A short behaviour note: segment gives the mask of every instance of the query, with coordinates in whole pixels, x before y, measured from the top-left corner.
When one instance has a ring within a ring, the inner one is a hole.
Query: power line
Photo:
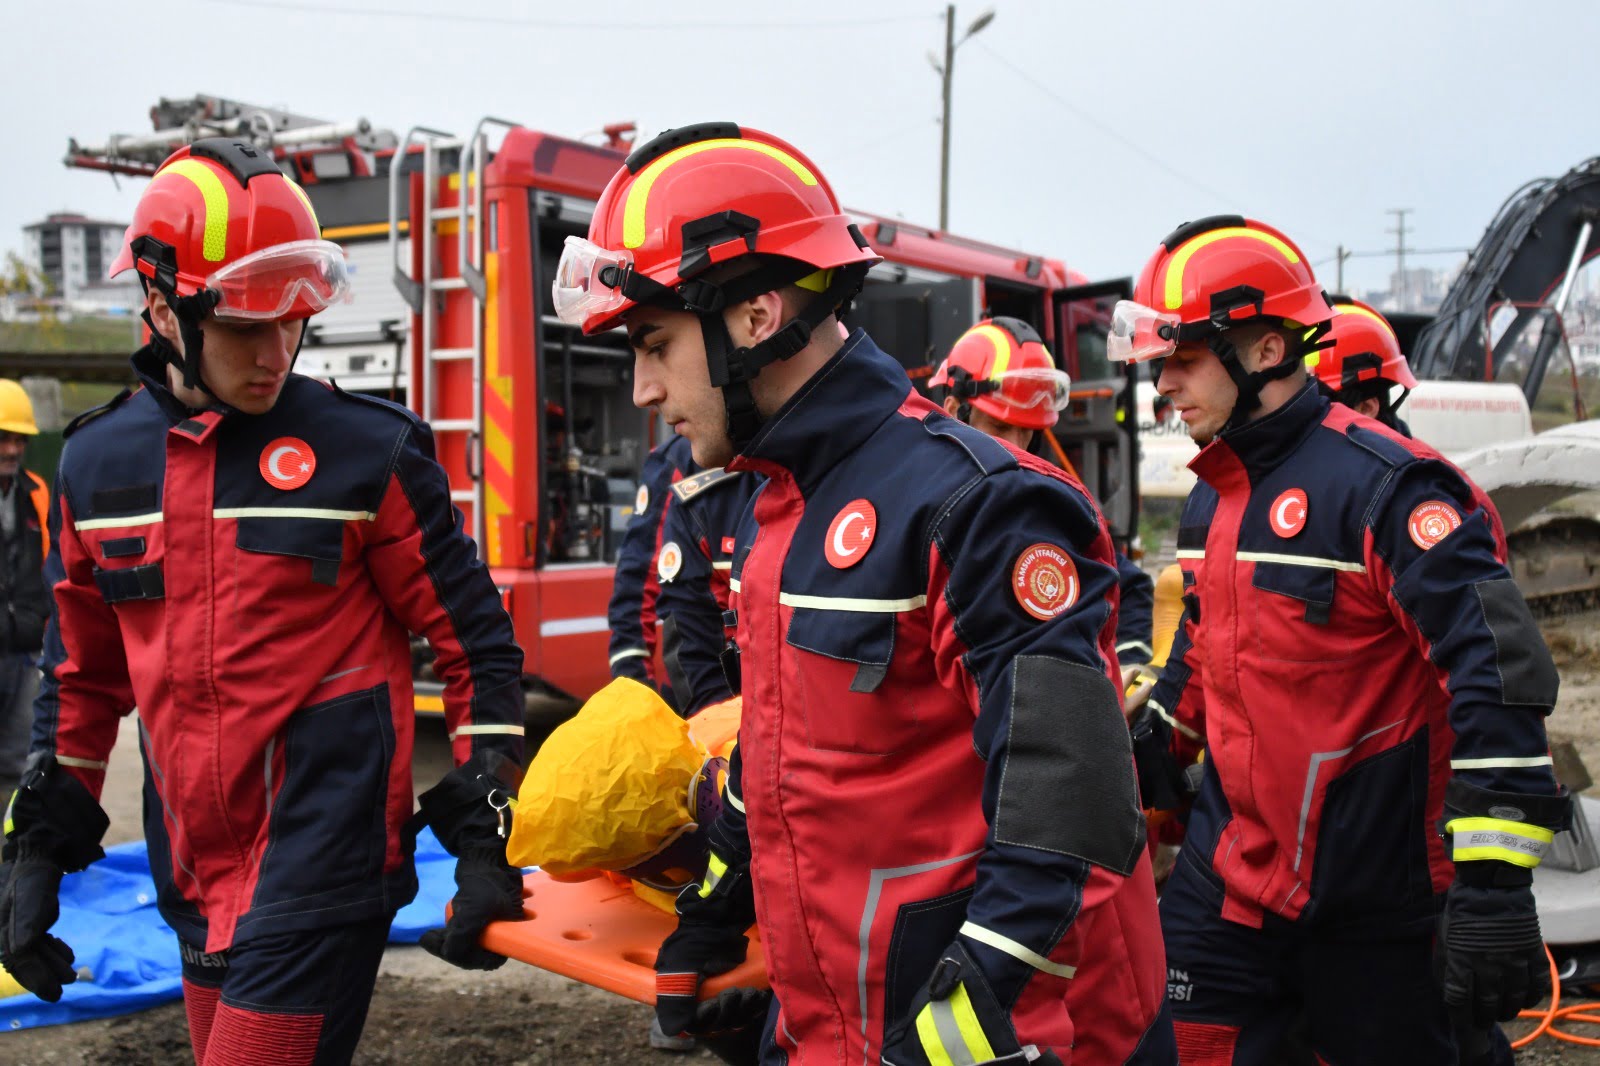
[[[974,46],[1017,77],[1026,82],[1054,101],[1081,121],[1093,127],[1171,176],[1221,203],[1230,205],[1236,202],[1234,197],[1206,185],[1174,167],[1120,133],[1113,127],[1081,109],[1055,91],[1052,87],[1017,66],[981,42],[974,42]]]
[[[752,30],[825,28],[858,28],[929,20],[927,15],[911,15],[828,20],[813,19],[782,22],[685,22],[643,22],[624,20],[573,22],[454,12],[337,6],[291,0],[207,0],[213,5],[256,8],[265,10],[344,14],[378,18],[404,18],[461,23],[498,25],[551,30],[646,30],[651,31],[723,29]]]

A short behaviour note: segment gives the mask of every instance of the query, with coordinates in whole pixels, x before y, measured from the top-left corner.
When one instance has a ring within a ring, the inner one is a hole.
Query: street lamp
[[[948,4],[946,11],[946,28],[944,60],[942,64],[930,53],[930,61],[942,80],[941,162],[939,227],[942,231],[948,228],[948,203],[952,82],[952,70],[955,51],[963,43],[990,25],[996,15],[993,8],[987,9],[971,23],[959,39],[954,37],[955,4]]]

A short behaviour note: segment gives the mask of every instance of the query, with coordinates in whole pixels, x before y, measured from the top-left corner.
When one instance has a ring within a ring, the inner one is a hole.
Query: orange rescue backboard
[[[538,870],[524,876],[524,921],[490,923],[480,942],[491,951],[646,1004],[655,1003],[654,959],[661,943],[675,928],[677,919],[635,896],[630,888],[603,877],[575,883],[557,881]],[[750,950],[744,963],[727,973],[710,978],[701,985],[700,998],[709,998],[730,987],[769,987],[761,945],[752,927]]]

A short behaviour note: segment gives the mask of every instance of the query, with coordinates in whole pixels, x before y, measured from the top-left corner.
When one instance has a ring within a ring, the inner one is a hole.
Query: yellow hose
[[[1175,563],[1169,565],[1160,572],[1155,584],[1153,614],[1153,648],[1154,654],[1151,665],[1159,670],[1167,661],[1183,611],[1183,581],[1181,567]]]

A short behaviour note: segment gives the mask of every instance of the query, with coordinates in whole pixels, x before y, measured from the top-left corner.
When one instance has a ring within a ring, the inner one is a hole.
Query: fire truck
[[[284,171],[304,185],[328,237],[346,247],[356,298],[313,319],[298,369],[358,389],[403,400],[431,424],[452,495],[495,578],[525,653],[530,697],[584,698],[607,682],[607,615],[614,565],[644,457],[667,429],[631,405],[631,353],[622,332],[587,338],[552,314],[550,284],[565,237],[586,235],[594,204],[631,145],[632,124],[610,126],[592,140],[562,136],[487,117],[465,137],[417,126],[397,136],[365,122],[333,123],[211,97],[161,101],[150,113],[156,133],[69,147],[68,165],[148,176],[173,147],[201,136],[239,136],[273,152]],[[1137,535],[1139,489],[1133,373],[1104,357],[1109,305],[1129,291],[1128,279],[1092,283],[1057,260],[865,212],[850,212],[881,256],[847,317],[900,359],[919,388],[958,336],[983,315],[1012,315],[1037,327],[1073,381],[1072,398],[1045,452],[1076,472],[1101,502],[1118,542],[1128,548]],[[419,660],[418,711],[438,710],[437,688]]]

